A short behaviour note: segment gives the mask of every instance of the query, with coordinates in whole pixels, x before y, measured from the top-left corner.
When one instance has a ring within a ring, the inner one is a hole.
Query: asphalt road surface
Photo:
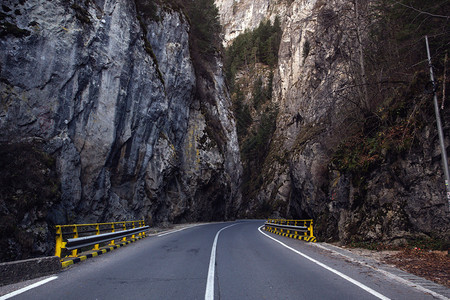
[[[235,221],[237,222],[207,224],[149,237],[127,246],[70,267],[38,286],[12,297],[12,299],[203,299],[356,299],[435,299],[433,296],[413,287],[401,283],[371,268],[331,255],[328,251],[302,241],[286,238],[259,230],[265,221]]]

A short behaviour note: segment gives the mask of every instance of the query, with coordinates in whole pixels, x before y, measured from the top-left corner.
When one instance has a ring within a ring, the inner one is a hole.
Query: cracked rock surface
[[[189,23],[183,14],[170,8],[158,9],[158,21],[139,18],[133,1],[110,1],[98,0],[78,5],[67,1],[23,1],[7,0],[2,7],[15,8],[2,14],[2,22],[9,31],[2,31],[0,42],[0,143],[7,144],[29,143],[54,157],[60,182],[61,200],[49,207],[46,216],[48,224],[107,222],[121,220],[144,219],[152,223],[231,219],[239,208],[240,160],[234,121],[231,117],[230,100],[222,74],[220,58],[215,58],[209,69],[213,83],[196,75],[189,48]],[[205,104],[197,96],[194,89],[198,84],[207,88],[212,100]],[[212,127],[220,141],[211,136]],[[14,10],[19,10],[22,14],[14,14]]]

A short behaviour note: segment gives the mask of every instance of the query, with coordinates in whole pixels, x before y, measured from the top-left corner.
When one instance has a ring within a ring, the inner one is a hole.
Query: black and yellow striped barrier
[[[97,256],[133,242],[145,237],[145,232],[148,228],[142,219],[137,221],[132,221],[86,224],[56,225],[56,241],[55,256],[61,257],[62,266],[65,267],[78,262]],[[86,254],[78,255],[79,248],[87,251]],[[93,249],[86,249],[93,246]]]
[[[265,224],[264,229],[269,232],[277,234],[283,236],[303,240],[309,242],[316,242],[316,238],[313,234],[313,219],[303,220],[298,220],[276,219],[269,219]]]
[[[98,256],[124,246],[140,239],[144,238],[146,236],[141,236],[133,239],[131,239],[125,242],[121,242],[120,244],[116,244],[112,246],[110,245],[100,248],[102,249],[96,250],[92,250],[87,253],[83,254],[85,255],[80,255],[76,257],[72,257],[70,256],[65,258],[61,260],[61,263],[63,268],[82,261],[86,260],[86,259]]]

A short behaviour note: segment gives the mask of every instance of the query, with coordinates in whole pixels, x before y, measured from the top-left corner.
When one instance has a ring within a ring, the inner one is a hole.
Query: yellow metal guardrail
[[[74,246],[69,249],[67,247],[69,240],[83,240],[79,238],[89,239],[94,241],[85,246],[91,245],[94,246],[92,250],[100,250],[100,244],[106,241],[109,242],[109,245],[114,246],[116,242],[120,237],[121,243],[128,243],[127,238],[131,236],[131,240],[135,240],[137,238],[145,237],[145,231],[143,231],[146,228],[144,220],[138,220],[136,221],[128,221],[103,223],[83,224],[61,225],[56,225],[56,241],[55,256],[61,257],[77,257],[78,249],[85,245],[79,246],[81,247]],[[98,236],[98,242],[95,241],[96,237],[94,236]],[[142,232],[138,232],[141,227]]]
[[[316,237],[314,237],[313,226],[313,220],[311,219],[300,220],[280,219],[269,219],[265,224],[265,230],[273,233],[288,237],[293,238],[304,240],[310,242],[316,242]]]

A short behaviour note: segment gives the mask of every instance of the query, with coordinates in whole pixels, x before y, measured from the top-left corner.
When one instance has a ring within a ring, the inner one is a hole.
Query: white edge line
[[[390,300],[391,299],[387,297],[370,288],[365,285],[338,271],[314,259],[287,245],[265,233],[260,229],[265,225],[261,225],[258,229],[262,234],[269,238],[273,240],[290,250],[300,255],[314,263],[331,272],[339,276],[353,284],[357,286],[371,294],[380,299],[386,300]]]
[[[30,285],[21,289],[15,291],[0,297],[0,300],[5,300],[18,295],[32,289],[45,284],[49,282],[58,278],[57,276],[53,276],[53,277],[48,278]]]
[[[211,251],[210,261],[208,270],[207,283],[205,293],[205,300],[213,300],[214,298],[214,285],[215,269],[216,251],[217,243],[220,232],[228,228],[236,225],[240,223],[236,223],[225,227],[219,230],[216,234]]]
[[[351,257],[329,248],[319,244],[314,244],[314,246],[318,247],[325,250],[330,251],[341,256],[342,256],[351,261],[370,268],[381,273],[386,276],[408,286],[419,290],[422,292],[431,294],[433,297],[444,300],[448,300],[450,299],[445,296],[440,294],[426,288],[418,284],[412,282],[399,276],[384,270],[375,267],[367,263],[359,261]]]

